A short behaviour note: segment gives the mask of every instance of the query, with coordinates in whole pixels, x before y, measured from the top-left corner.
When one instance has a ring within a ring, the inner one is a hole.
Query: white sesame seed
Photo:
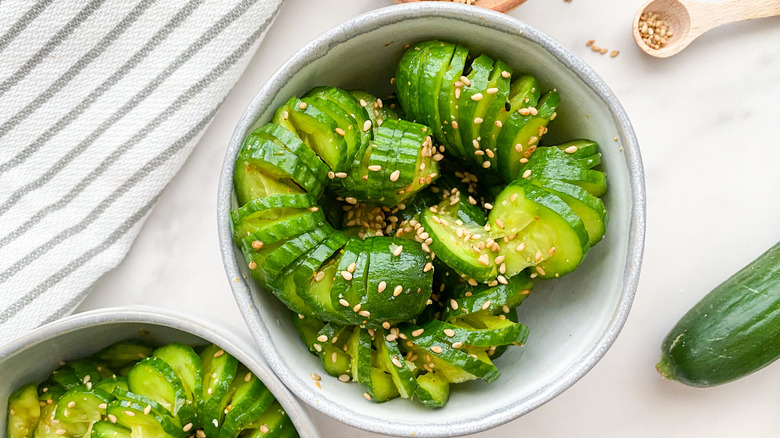
[[[577,151],[578,150],[577,146],[573,145],[564,149],[564,152],[571,154]]]
[[[304,109],[306,109],[308,105],[306,104],[308,103],[302,102],[298,104],[298,107],[303,110]]]
[[[334,179],[335,177],[335,176],[334,172],[330,171],[329,170],[328,175],[329,179]]]
[[[363,127],[363,131],[366,132],[370,130],[371,129],[372,123],[370,119],[365,121]]]
[[[498,282],[505,285],[509,283],[508,282],[506,278],[502,275],[498,275],[497,278]]]
[[[478,258],[478,262],[483,265],[487,266],[490,264],[488,255],[487,254],[483,254]]]
[[[267,434],[271,431],[270,430],[267,425],[264,424],[260,426],[260,430],[263,434]]]
[[[535,268],[537,272],[541,275],[545,275],[545,272],[543,268],[539,266],[536,266]]]
[[[350,307],[350,305],[348,301],[342,298],[342,299],[339,300],[339,302],[342,306],[346,307]]]
[[[488,168],[491,166],[491,162],[489,161],[485,161],[484,163],[483,161],[482,167],[487,169]]]
[[[356,268],[356,263],[354,262],[348,266],[347,271],[351,273],[355,273],[354,272]]]
[[[381,281],[378,286],[378,293],[382,293],[386,288],[387,285],[385,281]]]
[[[456,88],[454,92],[455,98],[456,100],[460,98],[461,92],[461,88]],[[455,123],[454,121],[453,123]]]
[[[346,176],[348,176],[346,172],[337,172],[336,174],[335,172],[335,177],[343,179],[348,177]]]
[[[366,392],[364,392],[363,395],[366,399],[370,401],[373,398]]]
[[[443,331],[446,336],[451,337],[455,336],[456,333],[455,332],[453,329],[444,329]]]
[[[363,311],[358,312],[359,315],[367,318],[370,317],[370,312],[366,310],[361,310]]]
[[[321,380],[321,376],[315,373],[312,373],[310,377],[315,381],[319,381]]]
[[[55,432],[56,435],[65,435],[67,432],[67,430],[63,429],[57,429]]]
[[[77,405],[76,404],[74,401],[72,401],[67,404],[67,407],[72,409],[73,408]]]
[[[481,93],[477,93],[473,95],[472,94],[471,99],[475,101],[479,101],[482,100],[483,96]]]
[[[381,170],[381,166],[379,165],[370,165],[372,166],[368,166],[368,170],[373,171],[379,171]]]
[[[526,170],[525,170],[522,175],[522,178],[527,179],[531,176],[531,172],[532,173],[530,169]]]
[[[512,75],[507,71],[502,71],[502,73],[501,74],[503,78],[508,78]]]
[[[322,348],[320,344],[314,344],[314,349],[318,352],[322,352]]]
[[[345,131],[341,128],[340,127],[335,129],[335,132],[342,136],[345,136]]]
[[[402,293],[403,291],[403,287],[400,285],[399,285],[395,287],[393,291],[393,296],[396,297]]]
[[[346,383],[350,381],[350,376],[346,374],[343,374],[338,377],[338,380],[344,383]]]
[[[442,347],[441,347],[437,345],[433,345],[435,346],[431,346],[430,349],[431,351],[437,354],[441,354],[443,351]]]
[[[458,129],[458,125],[457,121],[452,121],[451,125],[453,129]]]
[[[321,335],[317,337],[317,341],[322,342],[327,342],[328,338],[326,335]]]
[[[188,432],[193,427],[193,423],[189,422],[191,423],[187,423],[182,429],[184,432]]]
[[[125,413],[124,414],[128,416],[133,417],[135,416],[135,413],[132,411],[127,410],[123,412]]]
[[[403,246],[399,245],[392,251],[392,254],[395,256],[400,256],[403,250]]]
[[[428,262],[424,267],[423,272],[429,272],[433,267],[432,263]]]
[[[465,76],[461,76],[460,78],[460,82],[461,82],[467,86],[470,86],[471,84],[470,80]]]
[[[392,172],[390,176],[390,180],[394,182],[398,180],[400,176],[400,170],[396,170]]]
[[[213,357],[215,357],[216,358],[221,356],[224,355],[225,351],[221,349],[215,353],[214,353]]]
[[[494,88],[488,88],[486,91],[487,94],[495,94],[499,91],[498,88],[492,87]]]
[[[525,242],[521,242],[516,248],[516,252],[520,252],[526,249],[526,244]]]
[[[481,124],[483,121],[483,119],[479,117],[476,117],[474,120],[474,124],[477,125]]]
[[[424,330],[425,329],[422,328],[412,331],[412,336],[417,337],[418,337],[423,334]]]

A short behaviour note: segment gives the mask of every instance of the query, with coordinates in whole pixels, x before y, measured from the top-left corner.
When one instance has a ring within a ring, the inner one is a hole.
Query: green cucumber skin
[[[697,387],[709,387],[729,382],[750,374],[768,365],[780,357],[780,241],[770,249],[714,289],[684,315],[667,336],[662,345],[662,357],[656,368],[664,377]]]

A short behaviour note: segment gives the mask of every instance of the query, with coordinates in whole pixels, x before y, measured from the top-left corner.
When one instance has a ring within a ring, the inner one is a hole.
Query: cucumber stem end
[[[678,380],[675,372],[675,368],[672,362],[670,357],[665,353],[663,353],[660,360],[656,365],[656,369],[661,376],[668,380]]]

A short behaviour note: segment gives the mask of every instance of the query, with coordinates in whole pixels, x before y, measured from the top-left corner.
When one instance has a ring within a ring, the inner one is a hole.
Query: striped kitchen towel
[[[246,66],[275,17],[283,0],[0,0],[0,344],[69,313],[83,300],[95,281],[122,260],[164,187],[180,168]]]

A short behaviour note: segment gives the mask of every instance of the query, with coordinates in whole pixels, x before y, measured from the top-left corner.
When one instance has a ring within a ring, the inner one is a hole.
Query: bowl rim
[[[288,414],[302,437],[318,438],[319,435],[307,411],[270,368],[261,356],[249,353],[255,347],[235,336],[229,337],[223,334],[227,331],[210,323],[194,320],[189,316],[182,313],[145,306],[129,306],[97,309],[69,316],[38,328],[8,344],[0,346],[0,367],[6,359],[66,333],[70,333],[97,326],[139,323],[170,328],[196,336],[219,346],[235,357],[263,381]]]
[[[599,361],[614,342],[626,321],[637,288],[643,253],[646,222],[644,173],[637,139],[626,112],[615,95],[593,69],[564,45],[521,21],[510,16],[492,11],[454,3],[434,2],[418,2],[386,7],[362,14],[334,28],[302,47],[281,66],[259,91],[239,120],[226,152],[219,184],[217,208],[220,249],[226,274],[241,312],[262,353],[273,370],[295,395],[322,413],[344,423],[364,430],[392,435],[421,436],[450,436],[470,434],[489,429],[520,417],[554,398],[580,379]],[[256,311],[251,292],[239,269],[236,258],[228,212],[231,206],[233,164],[246,134],[257,119],[264,103],[272,101],[285,82],[320,52],[365,33],[404,20],[408,15],[455,19],[517,37],[528,39],[549,53],[568,69],[600,98],[609,109],[617,128],[625,156],[631,185],[632,202],[628,250],[619,302],[605,331],[588,353],[570,366],[561,379],[548,385],[526,401],[518,400],[500,410],[479,418],[467,418],[456,423],[432,422],[424,424],[410,424],[373,417],[347,406],[317,396],[313,389],[291,372],[276,349],[261,314]]]

